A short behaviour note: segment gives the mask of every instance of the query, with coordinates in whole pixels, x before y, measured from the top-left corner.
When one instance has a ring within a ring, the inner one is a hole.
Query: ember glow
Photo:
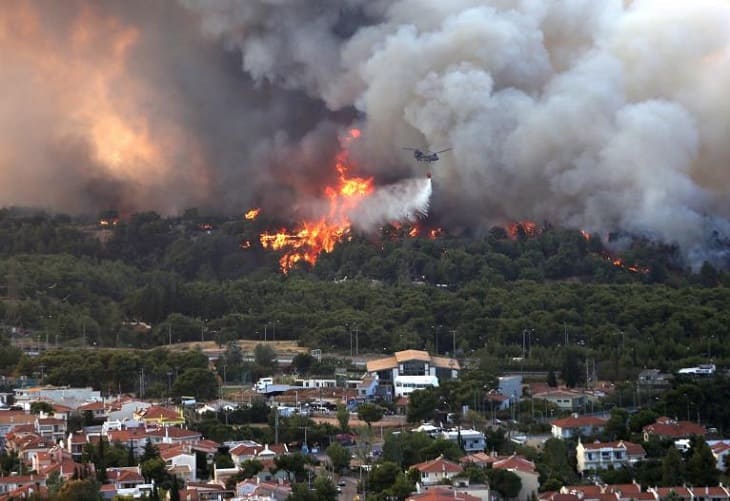
[[[260,208],[255,208],[248,211],[244,214],[244,218],[247,220],[255,220],[258,216],[260,213]]]
[[[541,230],[536,222],[530,221],[521,221],[519,222],[514,222],[507,225],[506,229],[507,233],[511,239],[517,239],[521,232],[526,236],[530,237],[534,237],[540,234]]]
[[[348,172],[351,168],[346,147],[354,139],[360,136],[359,130],[353,128],[342,142],[344,147],[335,158],[335,169],[338,174],[337,186],[326,186],[323,193],[329,201],[327,214],[315,220],[302,222],[298,228],[292,231],[283,229],[275,233],[264,232],[260,236],[261,245],[267,249],[284,251],[279,263],[282,272],[286,273],[301,260],[313,266],[321,252],[331,252],[336,244],[348,236],[351,228],[349,213],[364,199],[374,191],[372,178],[349,177]]]

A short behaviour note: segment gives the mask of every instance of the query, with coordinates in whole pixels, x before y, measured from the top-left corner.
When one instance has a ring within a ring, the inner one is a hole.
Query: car
[[[336,488],[336,492],[338,493],[342,493],[342,487],[337,486],[339,487]]]
[[[343,479],[342,479],[338,481],[337,485],[338,487],[342,487],[346,486],[346,481]]]

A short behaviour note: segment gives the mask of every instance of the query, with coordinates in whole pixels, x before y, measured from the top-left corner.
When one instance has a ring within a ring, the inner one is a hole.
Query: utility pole
[[[172,344],[171,339],[171,326],[172,325],[168,324],[168,344],[170,345]]]
[[[451,330],[450,332],[452,335],[452,358],[455,358],[456,356],[456,330]]]
[[[569,341],[567,327],[566,322],[564,322],[564,327],[565,345],[567,347],[569,343]]]
[[[355,337],[355,356],[356,358],[359,354],[359,329],[357,325],[356,325],[354,329]]]
[[[277,444],[279,443],[279,417],[278,406],[274,406],[275,422],[275,438],[274,443]]]

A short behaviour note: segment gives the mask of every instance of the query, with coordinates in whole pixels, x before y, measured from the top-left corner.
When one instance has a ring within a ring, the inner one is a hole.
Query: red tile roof
[[[625,449],[628,454],[634,456],[641,455],[645,455],[646,453],[642,445],[626,441],[602,442],[597,441],[592,443],[583,443],[583,448],[586,450],[615,449]]]
[[[446,488],[432,488],[425,492],[407,497],[407,501],[480,501],[481,498],[473,496],[464,492],[459,492]]]
[[[579,428],[588,426],[599,427],[605,426],[607,420],[592,416],[583,416],[579,415],[577,416],[572,416],[564,418],[560,418],[552,421],[551,424],[564,429],[575,428]]]
[[[643,431],[647,434],[670,438],[677,438],[688,437],[694,435],[704,436],[706,432],[705,428],[698,424],[688,421],[676,421],[666,417],[659,417],[655,423],[644,426]]]
[[[423,473],[451,472],[456,473],[463,471],[462,467],[456,463],[445,459],[441,455],[433,460],[427,461],[413,465],[412,467]]]
[[[513,470],[530,473],[535,473],[535,464],[532,462],[521,456],[513,455],[512,456],[496,461],[492,464],[492,468],[498,469]]]

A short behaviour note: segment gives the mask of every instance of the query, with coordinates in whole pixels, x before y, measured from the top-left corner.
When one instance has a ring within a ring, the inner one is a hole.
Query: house
[[[285,501],[291,494],[292,490],[290,484],[284,482],[280,483],[276,482],[269,482],[250,479],[236,483],[235,492],[235,498],[242,501],[246,500],[257,501]]]
[[[133,416],[135,420],[140,421],[146,425],[151,425],[155,424],[161,426],[180,426],[185,424],[185,419],[181,408],[177,410],[155,405],[153,405],[146,408],[140,409],[134,412]]]
[[[606,420],[593,416],[580,416],[577,413],[565,418],[556,419],[551,422],[552,433],[553,437],[562,439],[580,436],[588,436],[595,435],[602,432],[605,428]]]
[[[112,484],[116,490],[123,489],[134,489],[145,483],[144,478],[138,465],[133,467],[123,467],[107,468],[106,472],[108,482]]]
[[[460,463],[465,466],[471,464],[483,468],[488,467],[498,460],[498,457],[490,455],[484,452],[475,452],[477,453],[468,454],[460,458]]]
[[[398,351],[392,356],[368,361],[366,367],[369,374],[377,379],[377,393],[389,399],[406,395],[416,390],[439,385],[439,380],[457,378],[461,368],[458,360],[452,358],[429,355],[427,351],[413,350]]]
[[[71,454],[74,459],[80,460],[84,452],[85,447],[87,443],[87,434],[82,430],[81,430],[70,433],[67,438],[66,445],[67,449]]]
[[[657,391],[661,391],[669,388],[673,378],[671,374],[662,373],[659,369],[647,369],[640,372],[637,379],[637,383],[640,390],[648,392]]]
[[[0,476],[0,494],[6,494],[21,488],[28,486],[36,486],[45,485],[45,477],[41,477],[37,475],[12,475],[10,476]]]
[[[584,443],[579,439],[576,449],[577,465],[577,470],[580,474],[587,470],[598,470],[611,468],[615,469],[634,464],[638,461],[645,459],[646,453],[644,449],[641,445],[626,441]]]
[[[170,444],[194,444],[202,439],[202,434],[199,432],[174,426],[166,426],[159,428],[161,427],[151,428],[146,430],[146,436],[150,439],[153,444],[159,444],[163,443]]]
[[[706,433],[706,429],[701,425],[688,421],[678,421],[665,416],[661,416],[652,424],[647,425],[643,427],[644,441],[648,441],[652,436],[662,439],[673,439],[688,438],[695,435],[704,437]]]
[[[453,441],[461,445],[461,447],[466,453],[473,452],[484,451],[487,445],[485,435],[478,431],[470,429],[450,429],[441,432],[441,437],[447,440]]]
[[[51,403],[62,403],[67,400],[69,401],[88,402],[102,399],[100,391],[94,390],[90,387],[80,388],[76,388],[68,386],[60,386],[47,385],[24,388],[18,388],[14,389],[15,395],[15,401],[17,405],[21,405],[29,411],[31,402],[41,400],[48,401]]]
[[[585,408],[587,402],[587,398],[585,394],[576,391],[562,390],[549,390],[544,392],[534,393],[533,398],[545,400],[558,407],[559,409],[569,411],[574,411]]]
[[[723,472],[727,471],[726,460],[730,451],[730,440],[715,440],[706,442],[711,449],[714,456],[716,460],[718,470]]]
[[[35,423],[36,416],[27,412],[21,411],[8,410],[8,411],[0,411],[0,439],[4,438],[10,432],[16,427],[20,425],[26,425]]]
[[[458,464],[443,458],[443,455],[434,459],[413,465],[412,468],[418,471],[420,475],[420,483],[424,485],[433,485],[441,483],[446,480],[449,480],[463,471],[463,468]]]
[[[103,401],[92,401],[79,406],[77,409],[78,413],[83,416],[87,411],[91,415],[93,419],[101,420],[106,419],[107,415],[107,409]]]
[[[443,487],[434,487],[420,493],[413,494],[406,498],[406,501],[481,501],[482,498],[471,495],[465,492],[459,492],[451,488]]]
[[[186,481],[196,481],[196,469],[197,465],[196,460],[196,454],[183,445],[168,445],[160,447],[160,456],[165,462],[167,471],[172,475],[176,475]]]
[[[42,437],[51,439],[56,442],[65,438],[67,431],[67,425],[66,420],[53,417],[42,417],[38,416],[35,421],[34,424],[36,432]]]
[[[539,487],[539,476],[534,463],[519,455],[514,454],[508,457],[499,459],[492,463],[492,468],[510,471],[519,477],[521,481],[521,489],[516,499],[531,499],[533,495],[536,495]]]
[[[498,392],[502,395],[506,396],[507,400],[503,401],[501,409],[508,407],[512,404],[520,401],[523,395],[522,386],[523,379],[521,375],[516,375],[512,376],[504,376],[498,377]]]

